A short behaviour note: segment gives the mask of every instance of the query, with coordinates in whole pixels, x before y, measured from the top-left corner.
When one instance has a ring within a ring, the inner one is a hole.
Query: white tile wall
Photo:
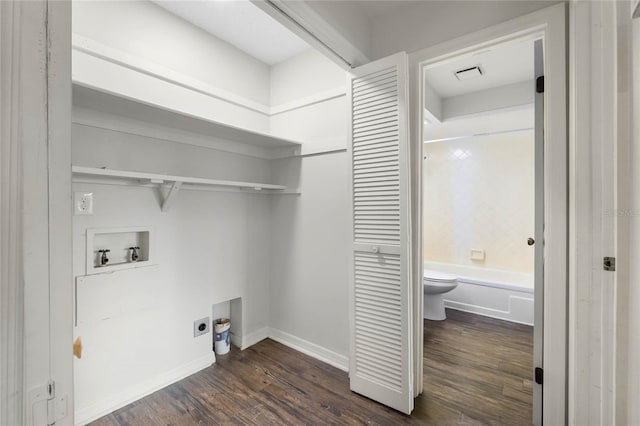
[[[533,272],[534,249],[526,244],[526,238],[534,236],[534,135],[533,130],[496,135],[473,137],[459,140],[424,144],[424,256],[425,260],[476,266],[520,272]],[[470,259],[470,249],[485,250],[485,261],[479,261]]]

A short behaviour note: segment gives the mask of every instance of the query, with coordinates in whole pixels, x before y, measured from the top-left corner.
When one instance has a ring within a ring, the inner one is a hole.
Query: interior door
[[[534,367],[533,378],[533,417],[532,422],[534,426],[542,426],[542,402],[543,388],[541,383],[536,383],[541,377],[536,375],[536,369],[543,369],[543,330],[544,308],[543,304],[544,298],[544,217],[545,213],[544,202],[544,81],[543,44],[542,40],[535,40],[534,45],[534,74],[536,82],[535,105],[535,217],[535,242],[534,291],[534,346],[533,363]]]
[[[351,341],[350,366],[350,382],[351,390],[407,414],[413,410],[413,345],[409,202],[409,152],[407,92],[408,76],[407,54],[403,52],[354,69],[349,82],[351,113],[349,140],[352,239],[350,285],[350,337]]]

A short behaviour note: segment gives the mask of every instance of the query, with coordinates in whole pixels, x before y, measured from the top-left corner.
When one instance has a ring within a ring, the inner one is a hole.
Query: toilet
[[[431,320],[445,320],[446,318],[443,295],[457,287],[457,276],[437,271],[429,270],[425,269],[423,277],[424,295],[424,318]]]

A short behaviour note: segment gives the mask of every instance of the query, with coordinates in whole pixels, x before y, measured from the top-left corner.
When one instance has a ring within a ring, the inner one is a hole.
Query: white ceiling
[[[534,52],[532,39],[498,47],[491,50],[486,50],[441,64],[437,64],[434,68],[428,69],[425,76],[427,83],[443,98],[465,94],[525,81],[530,81],[534,79]],[[455,71],[480,65],[485,75],[460,82],[454,75]]]
[[[196,26],[223,40],[268,65],[273,65],[288,59],[309,49],[309,45],[276,21],[248,0],[152,0],[156,4]]]
[[[371,0],[367,1],[361,0],[355,0],[357,1],[352,1],[365,16],[371,21],[380,16],[391,14],[400,8],[416,4],[416,0]]]

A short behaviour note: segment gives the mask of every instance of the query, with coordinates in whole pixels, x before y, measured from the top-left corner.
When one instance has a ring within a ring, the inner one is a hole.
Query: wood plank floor
[[[532,328],[448,309],[446,322],[425,321],[425,349],[424,364],[425,392],[416,401],[416,407],[411,417],[401,414],[349,391],[348,374],[271,340],[265,340],[244,351],[232,349],[230,354],[218,357],[216,364],[95,421],[92,425],[195,425],[240,424],[244,425],[299,424],[372,424],[385,425],[406,424],[439,425],[530,425],[532,397]]]

